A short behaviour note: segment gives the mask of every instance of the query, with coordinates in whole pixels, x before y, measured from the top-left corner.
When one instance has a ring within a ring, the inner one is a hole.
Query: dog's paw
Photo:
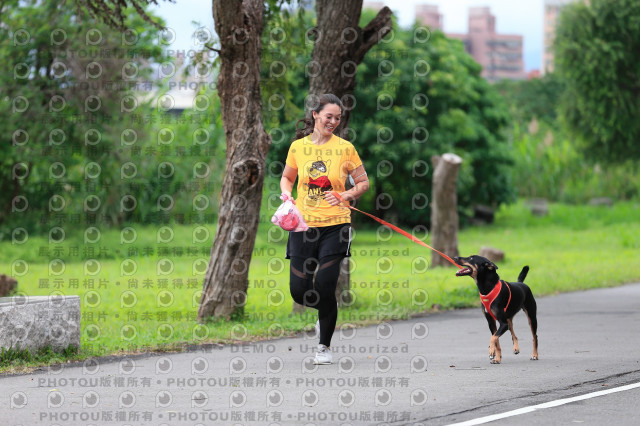
[[[533,356],[529,359],[532,360],[538,360],[538,356]]]

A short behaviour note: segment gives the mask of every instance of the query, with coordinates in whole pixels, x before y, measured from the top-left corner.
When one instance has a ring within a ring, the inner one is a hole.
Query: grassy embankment
[[[122,243],[120,230],[106,230],[96,244],[84,244],[84,233],[69,233],[61,244],[49,244],[48,237],[31,237],[24,245],[12,245],[10,241],[0,243],[0,266],[5,273],[10,273],[14,260],[21,259],[29,264],[28,272],[19,278],[19,293],[29,295],[70,294],[79,295],[82,302],[82,346],[79,352],[57,355],[46,352],[35,358],[13,350],[0,355],[0,372],[62,360],[83,359],[95,356],[153,350],[180,350],[186,343],[229,342],[290,335],[315,324],[314,310],[291,316],[292,302],[288,292],[288,261],[284,260],[285,239],[268,221],[270,215],[261,222],[249,276],[250,285],[243,319],[199,324],[195,317],[215,225],[206,226],[210,237],[202,243],[193,243],[194,226],[172,226],[174,237],[170,242],[158,243],[158,227],[136,225],[137,239],[131,243]],[[476,254],[484,244],[506,251],[506,260],[499,264],[501,277],[513,281],[525,263],[532,268],[526,280],[537,296],[597,287],[612,286],[640,280],[640,270],[631,266],[640,256],[640,209],[636,203],[628,202],[606,207],[551,205],[548,217],[533,217],[522,202],[499,211],[494,225],[461,230],[459,237],[460,255]],[[397,234],[387,239],[388,232],[377,233],[375,228],[367,229],[360,225],[352,245],[352,288],[355,298],[351,305],[340,310],[337,326],[358,325],[402,318],[432,310],[479,306],[477,291],[471,278],[455,278],[455,268],[427,268],[425,260],[430,261],[431,253]],[[128,266],[127,258],[134,260],[138,267],[134,275],[124,275]],[[162,267],[171,266],[164,258],[173,262],[171,272],[165,274]],[[52,259],[64,260],[64,272],[59,272],[59,264]]]

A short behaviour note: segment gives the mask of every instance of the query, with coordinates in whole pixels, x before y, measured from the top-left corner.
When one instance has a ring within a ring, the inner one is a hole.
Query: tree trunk
[[[317,21],[316,34],[312,55],[309,95],[309,105],[313,105],[313,95],[332,93],[341,99],[345,109],[342,113],[340,126],[335,132],[344,139],[350,140],[349,125],[351,109],[356,105],[353,95],[355,90],[357,66],[362,62],[366,53],[392,30],[391,10],[387,7],[382,8],[377,15],[364,29],[359,26],[363,0],[316,0]],[[338,302],[350,302],[350,296],[339,297],[341,293],[350,289],[349,258],[343,260],[336,292]],[[303,309],[294,305],[294,313]]]
[[[339,135],[345,139],[350,140],[348,131],[351,109],[356,106],[353,96],[356,85],[356,75],[357,67],[363,60],[366,53],[392,30],[391,10],[386,6],[379,11],[376,17],[363,28],[358,27],[362,9],[363,0],[345,0],[341,1],[327,0],[316,0],[317,20],[316,37],[312,53],[312,62],[309,95],[320,95],[326,93],[333,93],[341,99],[345,107],[340,125],[337,131]]]
[[[248,287],[248,273],[258,227],[267,152],[270,144],[270,139],[264,130],[261,116],[260,69],[264,3],[260,0],[213,0],[213,13],[215,28],[220,40],[220,72],[217,83],[220,100],[226,140],[226,170],[221,192],[217,229],[203,285],[203,290],[197,318],[201,321],[211,317],[229,317],[235,313],[242,313]]]
[[[436,249],[452,257],[458,256],[458,231],[457,192],[457,177],[462,159],[454,154],[448,153],[441,156],[433,156],[431,159],[434,170],[433,174],[431,216],[431,245]],[[447,260],[435,252],[432,252],[432,266],[441,266],[450,265]]]

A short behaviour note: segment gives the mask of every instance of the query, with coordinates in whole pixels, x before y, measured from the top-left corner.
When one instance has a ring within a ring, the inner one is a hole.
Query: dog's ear
[[[498,268],[499,267],[492,262],[490,261],[487,262],[485,262],[484,265],[487,269],[492,270],[497,270]]]

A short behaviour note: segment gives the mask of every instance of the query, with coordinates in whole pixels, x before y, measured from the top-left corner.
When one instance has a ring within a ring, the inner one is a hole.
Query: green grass
[[[51,346],[48,346],[34,352],[27,349],[13,348],[1,348],[0,353],[0,366],[4,367],[1,371],[5,371],[31,365],[37,365],[48,364],[52,362],[62,362],[63,359],[74,359],[78,354],[78,348],[74,346],[69,346],[60,352],[54,352]]]
[[[23,274],[15,260],[22,259],[29,270],[18,278],[18,293],[30,295],[75,294],[80,296],[82,305],[82,344],[79,352],[61,355],[69,361],[110,354],[182,350],[186,344],[253,340],[294,334],[315,324],[315,310],[292,315],[292,302],[288,290],[288,262],[284,258],[286,239],[266,219],[260,225],[249,276],[249,289],[244,318],[230,321],[219,320],[201,324],[196,321],[196,313],[215,226],[206,225],[210,237],[202,243],[193,243],[194,226],[171,225],[175,238],[167,243],[157,242],[158,227],[135,225],[137,241],[122,244],[120,230],[106,230],[95,244],[84,244],[84,234],[67,231],[66,239],[60,243],[49,243],[49,237],[30,237],[26,244],[18,245],[5,241],[0,243],[0,271],[9,274]],[[459,235],[460,255],[476,254],[484,244],[504,250],[507,258],[499,264],[501,278],[514,281],[523,265],[531,266],[527,281],[537,296],[575,290],[616,285],[640,280],[640,270],[630,267],[640,253],[639,205],[628,202],[605,207],[550,205],[550,215],[540,218],[531,215],[523,203],[500,210],[493,225],[462,230]],[[389,239],[380,240],[368,219],[360,217],[352,247],[352,279],[353,303],[339,311],[338,323],[359,325],[406,317],[433,310],[480,306],[476,288],[470,277],[455,277],[455,267],[427,268],[432,255],[429,251],[396,234]],[[9,353],[0,358],[0,372],[59,360],[60,355],[30,356]],[[122,275],[123,262],[129,258],[137,263],[137,271],[132,275]],[[163,258],[173,261],[173,272],[163,276],[159,263]],[[58,269],[59,262],[52,259],[61,259],[65,265],[64,272]]]

